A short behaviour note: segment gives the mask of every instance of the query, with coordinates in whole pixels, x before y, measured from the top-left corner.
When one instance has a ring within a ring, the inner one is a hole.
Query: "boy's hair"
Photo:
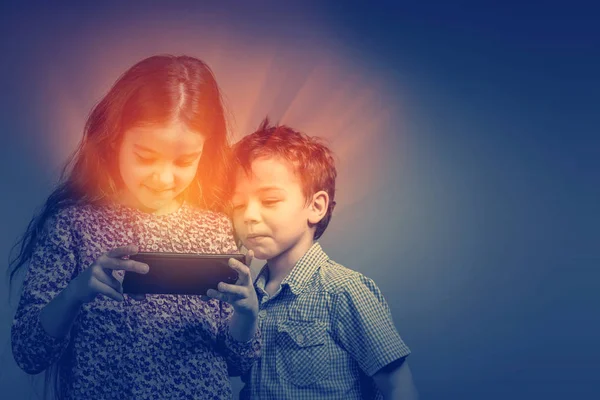
[[[257,159],[278,157],[290,163],[295,173],[300,179],[303,193],[307,203],[314,194],[322,190],[329,195],[329,204],[326,214],[317,225],[314,235],[314,239],[318,239],[325,231],[332,217],[332,213],[335,206],[335,182],[337,174],[333,152],[317,137],[311,137],[295,130],[285,125],[277,125],[271,126],[267,116],[262,122],[258,129],[253,133],[243,138],[233,146],[233,157],[231,182],[235,184],[235,174],[240,166],[246,173],[250,173],[252,163]]]

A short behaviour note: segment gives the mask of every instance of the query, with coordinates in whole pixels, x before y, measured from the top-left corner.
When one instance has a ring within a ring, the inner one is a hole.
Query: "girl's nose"
[[[166,188],[171,187],[174,182],[174,175],[172,169],[169,167],[163,167],[158,170],[154,172],[153,178],[161,187]]]

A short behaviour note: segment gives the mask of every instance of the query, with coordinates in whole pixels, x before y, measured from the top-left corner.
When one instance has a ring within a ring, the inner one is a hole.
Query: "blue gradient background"
[[[94,29],[123,26],[143,19],[154,38],[174,25],[161,25],[161,17],[192,24],[196,18],[238,33],[274,43],[287,54],[317,46],[336,52],[352,71],[376,87],[375,109],[386,108],[389,116],[373,137],[367,128],[352,155],[340,150],[339,209],[321,242],[332,258],[375,279],[389,302],[397,328],[413,351],[409,361],[422,399],[589,399],[600,398],[600,323],[597,310],[599,286],[600,192],[600,11],[590,2],[539,3],[517,2],[440,2],[368,5],[358,1],[282,4],[270,1],[254,6],[154,2],[154,6],[130,3],[125,7],[110,2],[94,5],[71,4],[52,8],[29,2],[0,6],[0,99],[1,165],[3,189],[0,257],[6,261],[9,248],[52,188],[62,161],[48,148],[57,141],[44,128],[53,121],[43,111],[52,107],[52,93],[39,90],[46,76],[71,76],[75,82],[70,101],[81,106],[81,122],[102,91],[89,94],[81,71],[95,66],[81,64],[69,45],[85,32],[80,45],[94,36]],[[14,305],[1,302],[0,392],[3,398],[38,398],[41,379],[30,379],[15,366],[10,350],[10,326]],[[286,113],[278,102],[262,101],[236,134],[255,126],[267,111],[277,119]],[[242,65],[215,72],[228,97],[235,103],[236,85],[231,74]],[[105,60],[112,72],[103,77],[106,85],[130,64],[129,58],[114,66]],[[301,82],[312,62],[299,56],[293,60],[308,67],[297,69]],[[114,43],[90,40],[89,44],[109,53]],[[333,150],[345,149],[343,135],[332,141]],[[75,145],[65,135],[65,156]],[[258,100],[277,92],[264,90]],[[132,49],[131,62],[142,57]],[[286,73],[272,67],[273,76]],[[173,43],[173,53],[183,49]],[[172,51],[162,43],[161,51]],[[235,58],[235,53],[220,56]]]

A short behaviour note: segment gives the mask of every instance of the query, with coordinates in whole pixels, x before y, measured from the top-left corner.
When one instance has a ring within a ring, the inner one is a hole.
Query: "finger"
[[[128,296],[137,301],[145,301],[146,299],[146,295],[142,293],[138,294],[128,294]]]
[[[131,255],[137,254],[139,250],[137,245],[129,245],[127,246],[126,246],[115,248],[105,253],[108,257],[117,258],[119,258]]]
[[[238,272],[238,280],[236,281],[236,285],[241,285],[245,286],[249,285],[252,281],[250,274],[250,269],[245,265],[239,261],[233,258],[230,258],[228,263],[231,268]]]
[[[206,302],[207,301],[211,300],[211,298],[207,296],[203,295],[200,295],[200,298],[201,300]]]
[[[244,297],[244,298],[248,297],[247,292],[248,292],[248,288],[244,286],[235,285],[231,284],[228,284],[224,282],[220,282],[218,285],[218,291],[222,293],[229,294],[235,297]]]
[[[147,264],[132,260],[126,259],[119,259],[110,257],[106,254],[99,257],[96,263],[106,270],[121,270],[139,273],[145,274],[149,271],[149,267]]]
[[[92,287],[97,293],[102,294],[108,297],[120,302],[124,300],[124,296],[120,293],[111,287],[103,283],[96,279],[92,283]]]
[[[106,270],[102,269],[95,269],[99,272],[93,272],[94,277],[103,283],[111,287],[122,294],[122,287],[121,282],[117,279],[110,273],[106,274]]]
[[[226,294],[213,289],[209,289],[206,294],[210,298],[216,299],[224,302],[228,302],[229,298],[230,297]]]

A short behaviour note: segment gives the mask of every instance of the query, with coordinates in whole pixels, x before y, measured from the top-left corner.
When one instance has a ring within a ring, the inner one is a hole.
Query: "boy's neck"
[[[314,243],[312,232],[310,236],[306,236],[302,238],[294,245],[289,249],[285,251],[273,258],[268,260],[269,277],[266,283],[269,288],[278,289],[281,283],[290,273],[292,271],[298,260],[300,260],[312,246]]]

